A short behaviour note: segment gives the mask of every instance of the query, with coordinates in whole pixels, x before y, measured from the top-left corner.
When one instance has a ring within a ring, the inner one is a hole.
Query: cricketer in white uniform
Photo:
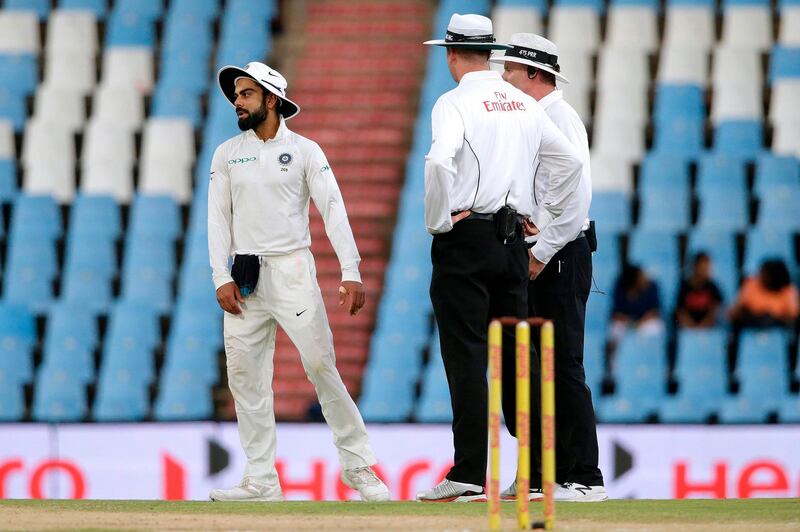
[[[285,121],[299,113],[299,106],[285,96],[287,82],[280,73],[261,63],[251,62],[243,68],[226,66],[217,75],[221,90],[234,106],[243,132],[220,145],[213,156],[208,195],[208,231],[210,263],[218,300],[224,311],[224,337],[229,385],[235,401],[240,439],[248,461],[239,487],[212,490],[210,498],[217,501],[278,501],[284,499],[275,467],[276,441],[273,394],[271,387],[276,327],[280,324],[299,351],[306,374],[315,387],[324,417],[332,431],[342,468],[342,481],[359,492],[363,500],[378,501],[389,499],[388,489],[370,467],[376,463],[361,415],[345,387],[336,368],[333,342],[311,252],[308,213],[310,198],[322,214],[327,234],[341,264],[340,304],[347,303],[353,315],[364,305],[364,293],[358,268],[360,259],[337,183],[320,145],[287,129]],[[257,255],[258,282],[252,294],[243,298],[231,275],[230,258],[237,255]]]

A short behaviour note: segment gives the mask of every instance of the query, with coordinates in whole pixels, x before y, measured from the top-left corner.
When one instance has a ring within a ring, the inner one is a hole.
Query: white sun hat
[[[506,55],[491,57],[490,62],[501,63],[508,61],[524,64],[553,74],[558,82],[569,83],[568,79],[559,72],[560,68],[558,64],[558,50],[555,44],[541,36],[530,33],[517,33],[512,35],[509,43],[510,48],[505,51]]]
[[[504,50],[509,48],[507,45],[496,43],[493,33],[492,21],[487,17],[475,14],[467,14],[463,15],[456,13],[451,16],[444,39],[426,41],[422,44],[450,47],[456,47],[479,50]]]
[[[278,96],[282,102],[279,109],[280,113],[286,121],[300,113],[300,106],[285,96],[288,84],[285,78],[279,72],[260,62],[250,62],[243,68],[232,66],[225,66],[218,71],[218,80],[220,88],[228,100],[234,105],[235,99],[235,82],[240,78],[244,77],[252,79],[269,92]]]

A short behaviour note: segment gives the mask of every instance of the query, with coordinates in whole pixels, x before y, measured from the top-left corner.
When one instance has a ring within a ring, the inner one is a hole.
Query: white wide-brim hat
[[[235,101],[235,83],[239,78],[244,77],[252,79],[266,90],[279,97],[282,102],[279,109],[280,113],[286,121],[300,113],[300,106],[285,96],[288,84],[286,80],[279,72],[260,62],[250,62],[243,68],[232,66],[225,66],[218,71],[218,80],[220,88],[232,105]]]
[[[553,74],[558,82],[569,83],[569,80],[556,70],[558,63],[558,50],[556,45],[543,37],[530,33],[516,33],[511,36],[509,47],[503,56],[490,57],[490,62],[501,63],[508,61],[524,64]]]
[[[444,39],[426,41],[422,44],[480,50],[505,50],[510,47],[496,42],[493,33],[492,21],[488,18],[477,14],[467,14],[463,15],[456,13],[451,16]]]

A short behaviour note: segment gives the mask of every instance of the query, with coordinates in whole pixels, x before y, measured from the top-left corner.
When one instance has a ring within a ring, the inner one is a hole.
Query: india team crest
[[[278,162],[283,166],[287,166],[291,163],[293,158],[291,154],[287,153],[281,153],[278,158]]]

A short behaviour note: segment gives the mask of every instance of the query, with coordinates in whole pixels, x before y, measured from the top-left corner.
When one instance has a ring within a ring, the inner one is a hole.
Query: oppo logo
[[[256,157],[251,157],[247,158],[242,158],[229,160],[228,163],[229,165],[242,164],[256,161]]]

